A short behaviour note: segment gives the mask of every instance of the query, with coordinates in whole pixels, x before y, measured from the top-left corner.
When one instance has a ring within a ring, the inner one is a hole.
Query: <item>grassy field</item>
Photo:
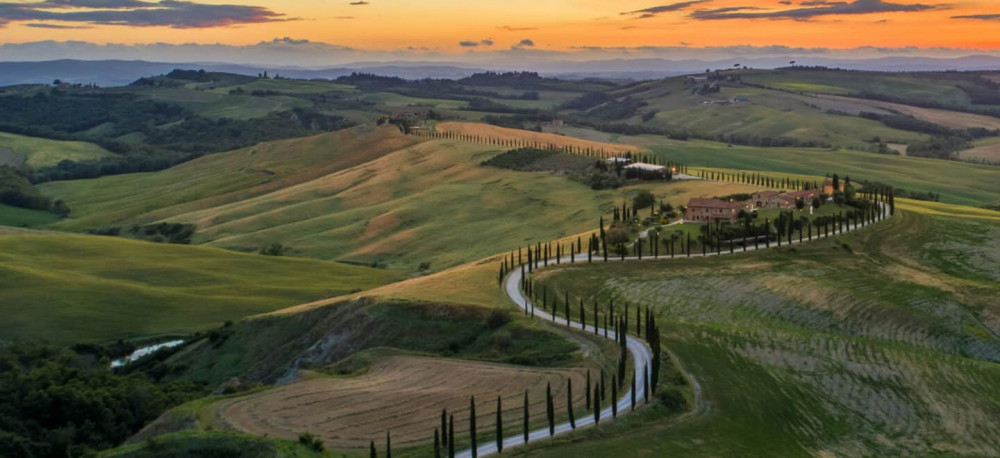
[[[743,80],[757,84],[786,90],[846,95],[864,92],[883,95],[905,100],[925,101],[929,100],[948,105],[963,106],[971,106],[970,97],[955,84],[955,80],[931,74],[907,73],[846,72],[832,70],[826,71],[791,69],[783,69],[776,71],[752,71],[743,73]]]
[[[106,237],[22,231],[0,236],[0,311],[5,317],[0,326],[0,340],[35,338],[60,343],[99,341],[162,334],[193,332],[219,326],[222,322],[322,298],[345,294],[357,289],[366,289],[401,279],[400,273],[311,260],[282,258],[238,253],[212,248],[157,244]]]
[[[881,109],[890,112],[896,112],[953,129],[984,128],[992,130],[1000,129],[1000,118],[983,115],[938,109],[925,108],[895,103],[840,96],[819,96],[819,100],[840,102],[839,108],[851,107],[854,114],[864,111],[877,112]]]
[[[994,455],[1000,452],[1000,442],[992,432],[1000,428],[1000,312],[994,299],[1000,291],[996,266],[1000,260],[1000,223],[986,210],[973,210],[973,218],[950,216],[969,212],[962,207],[919,203],[899,212],[894,220],[833,240],[731,258],[564,267],[544,275],[544,282],[589,297],[610,298],[653,307],[663,330],[664,341],[704,388],[707,400],[698,413],[682,421],[640,419],[619,434],[583,436],[561,447],[529,451],[523,455],[561,457],[639,455],[664,456],[969,455]]]
[[[737,192],[746,187],[700,183],[667,183],[638,185],[617,190],[596,191],[562,176],[545,173],[517,172],[482,166],[481,162],[503,151],[493,146],[442,140],[422,141],[389,128],[366,131],[362,129],[258,146],[253,171],[248,170],[248,150],[209,156],[163,172],[110,177],[86,181],[49,183],[40,187],[47,195],[66,198],[76,217],[54,224],[55,228],[76,230],[114,224],[148,223],[162,220],[197,223],[196,242],[243,251],[255,250],[268,243],[279,242],[290,247],[293,255],[371,263],[384,263],[390,267],[413,268],[427,261],[435,271],[525,245],[590,230],[602,214],[610,212],[614,204],[639,188],[648,188],[686,203],[688,197]]]
[[[647,137],[651,149],[665,159],[672,160],[694,167],[700,166],[724,169],[739,169],[755,171],[769,171],[800,175],[823,176],[834,173],[860,181],[865,180],[882,182],[908,191],[933,192],[941,195],[941,201],[954,204],[978,206],[995,203],[1000,192],[1000,181],[995,167],[963,162],[877,154],[844,150],[833,151],[820,149],[748,147],[693,140],[684,142],[665,139],[661,137]]]
[[[892,141],[906,143],[926,138],[920,134],[889,128],[878,122],[857,117],[830,114],[815,107],[816,103],[811,97],[756,87],[723,87],[720,92],[706,95],[693,94],[690,86],[684,85],[681,77],[651,83],[628,90],[631,97],[645,101],[648,105],[643,110],[656,110],[656,116],[645,124],[675,131],[686,131],[702,136],[731,135],[778,138],[788,138],[856,149],[867,149],[867,140],[877,136]],[[718,103],[702,103],[707,101],[726,102],[737,97],[747,98],[749,102],[733,105]]]
[[[27,209],[0,204],[0,226],[26,227],[30,228],[34,227],[38,227],[59,221],[59,217],[53,213],[45,211]]]
[[[0,132],[0,147],[5,147],[25,156],[27,165],[37,168],[57,165],[61,160],[69,160],[78,161],[99,159],[103,157],[111,156],[114,154],[92,143],[73,141],[60,141]]]

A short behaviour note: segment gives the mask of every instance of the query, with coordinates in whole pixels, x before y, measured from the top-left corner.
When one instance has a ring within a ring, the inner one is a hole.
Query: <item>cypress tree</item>
[[[631,409],[634,410],[636,406],[636,377],[633,376],[631,379],[631,391],[630,389],[631,395]]]
[[[496,444],[498,452],[502,452],[503,446],[503,435],[502,412],[502,405],[501,398],[498,394],[497,399],[496,424]]]
[[[455,458],[454,427],[454,414],[450,414],[449,417],[448,447],[449,452],[448,453],[449,458]]]
[[[600,387],[600,396],[602,401],[605,400],[606,393],[605,376],[603,369],[601,371],[600,384],[599,389]]]
[[[554,405],[551,393],[551,386],[549,382],[546,389],[546,409],[548,424],[549,426],[550,436],[554,436],[554,419],[555,421],[554,412]]]
[[[389,431],[387,431],[386,434],[386,458],[391,458],[391,440]]]
[[[648,404],[649,400],[649,392],[650,394],[649,385],[649,376],[648,365],[644,365],[643,372],[644,394],[644,403]]]
[[[441,440],[442,444],[447,444],[448,440],[447,417],[446,409],[442,409],[440,420],[441,426]]]
[[[572,383],[572,379],[568,379],[567,392],[567,408],[569,420],[571,428],[575,430],[575,420],[573,408]]]
[[[593,396],[594,399],[593,406],[594,419],[595,425],[599,423],[600,417],[600,397],[599,388],[595,386]]]
[[[374,441],[370,441],[370,458],[377,458],[377,452],[374,443]]]
[[[434,458],[441,458],[440,453],[440,439],[439,432],[438,428],[435,428],[434,437]]]
[[[618,383],[617,378],[612,380],[612,388],[611,386],[612,398],[611,405],[613,418],[617,418],[617,387]]]
[[[475,403],[474,396],[470,396],[470,419],[469,423],[470,431],[471,449],[472,457],[475,458],[478,456],[477,448],[476,425],[476,418]]]
[[[586,408],[589,410],[591,407],[591,374],[588,368],[586,375],[586,385],[585,396]]]
[[[529,402],[528,393],[526,389],[524,393],[523,414],[523,435],[524,441],[526,444],[529,440],[530,419],[529,410]]]

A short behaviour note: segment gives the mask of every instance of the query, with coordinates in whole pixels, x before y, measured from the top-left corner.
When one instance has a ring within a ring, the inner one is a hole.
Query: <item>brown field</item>
[[[452,132],[469,135],[476,135],[513,140],[519,140],[559,146],[570,146],[582,148],[603,149],[607,151],[643,151],[644,149],[632,145],[598,142],[548,133],[542,133],[518,129],[513,129],[478,123],[452,122],[438,123],[436,129],[440,132]]]
[[[887,143],[887,147],[892,150],[896,151],[900,156],[907,156],[908,146],[907,144],[895,143]]]
[[[403,447],[426,444],[439,424],[441,408],[455,413],[455,427],[460,437],[467,435],[469,414],[469,395],[476,395],[477,421],[480,431],[491,431],[495,423],[497,395],[503,398],[505,436],[521,430],[523,393],[528,388],[533,429],[545,423],[545,387],[551,383],[557,416],[566,412],[567,377],[573,378],[576,413],[578,419],[587,413],[584,403],[585,368],[555,369],[538,369],[476,362],[409,356],[390,356],[378,360],[365,375],[347,378],[316,378],[298,382],[242,397],[223,400],[213,405],[214,419],[218,426],[253,434],[293,439],[303,432],[310,432],[320,437],[327,446],[340,449],[358,449],[367,447],[370,440],[383,441],[386,431],[391,431],[393,443]]]
[[[979,127],[990,129],[1000,129],[1000,118],[968,113],[937,109],[924,108],[901,104],[841,96],[822,95],[817,97],[824,99],[861,105],[871,107],[893,110],[919,119],[955,129],[962,129]]]
[[[990,144],[986,144],[970,149],[959,152],[959,158],[963,160],[976,162],[983,161],[990,163],[1000,163],[1000,141]]]

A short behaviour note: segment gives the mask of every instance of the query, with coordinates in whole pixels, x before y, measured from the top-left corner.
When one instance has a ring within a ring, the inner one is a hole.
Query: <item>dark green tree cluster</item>
[[[202,395],[203,387],[185,383],[157,384],[141,373],[117,373],[108,368],[108,361],[81,356],[72,350],[44,344],[28,343],[16,343],[0,347],[0,456],[21,457],[44,456],[49,457],[78,456],[117,446],[167,409]]]

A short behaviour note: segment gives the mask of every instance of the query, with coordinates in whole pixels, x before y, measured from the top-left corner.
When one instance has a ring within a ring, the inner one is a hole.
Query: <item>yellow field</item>
[[[943,203],[932,202],[899,198],[895,200],[897,208],[922,214],[945,216],[950,216],[1000,222],[1000,212],[993,210],[973,207],[952,205]]]
[[[456,434],[466,436],[469,419],[469,397],[476,396],[477,423],[484,431],[495,425],[496,397],[503,399],[504,423],[508,431],[520,431],[523,419],[523,398],[525,389],[529,394],[529,409],[533,422],[540,426],[545,420],[545,392],[547,384],[551,384],[556,412],[566,412],[567,380],[571,378],[575,386],[574,397],[578,416],[586,415],[584,392],[586,368],[540,369],[447,359],[404,356],[389,356],[379,359],[365,375],[346,378],[317,377],[242,397],[225,399],[211,406],[217,426],[251,434],[293,439],[306,430],[319,436],[327,446],[337,449],[357,449],[367,447],[370,440],[381,441],[387,431],[391,431],[393,443],[403,447],[427,444],[440,422],[440,411],[446,409],[455,414]]]
[[[524,130],[507,128],[486,124],[458,122],[443,122],[436,125],[437,132],[450,132],[468,135],[475,135],[508,140],[517,140],[540,143],[544,145],[554,145],[559,147],[570,146],[577,148],[588,148],[609,151],[627,151],[636,152],[645,150],[636,146],[623,144],[598,142],[548,133],[543,133]]]
[[[978,127],[989,129],[1000,129],[1000,118],[976,114],[939,109],[926,108],[894,103],[841,96],[823,95],[818,97],[826,99],[852,103],[871,107],[888,109],[926,121],[954,129],[964,129]]]

